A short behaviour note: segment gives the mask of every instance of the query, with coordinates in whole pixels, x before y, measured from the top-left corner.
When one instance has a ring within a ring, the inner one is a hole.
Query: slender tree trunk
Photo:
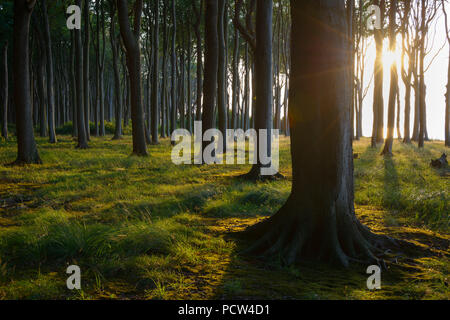
[[[446,99],[445,120],[445,146],[450,147],[450,59],[449,57],[448,69],[447,86]],[[450,46],[450,40],[449,42],[449,48]],[[449,49],[449,53],[450,55],[450,51]]]
[[[115,112],[115,132],[113,138],[115,140],[120,139],[122,134],[122,99],[120,85],[119,60],[118,62],[119,48],[118,44],[120,40],[116,38],[115,23],[116,25],[115,16],[115,5],[114,1],[111,1],[111,14],[110,35],[110,39],[112,55],[112,59],[114,78],[114,90]]]
[[[13,92],[14,104],[16,111],[16,126],[18,150],[18,155],[14,164],[40,164],[42,162],[39,156],[34,136],[32,118],[30,99],[29,57],[29,32],[30,18],[36,1],[22,0],[14,0],[13,49],[14,58],[13,61]]]
[[[131,30],[128,14],[128,7],[127,0],[117,0],[118,13],[119,19],[120,30],[124,44],[126,48],[127,64],[129,74],[130,86],[131,109],[133,140],[133,154],[140,156],[145,156],[148,154],[146,145],[145,136],[144,112],[142,104],[141,91],[141,69],[139,35],[140,33],[140,25],[142,10],[142,0],[136,0],[134,10],[134,28]]]
[[[206,0],[205,23],[205,58],[204,75],[203,96],[202,129],[203,130],[202,135],[208,130],[214,128],[214,109],[216,101],[218,72],[219,50],[218,29],[217,31],[218,23],[218,0]],[[203,142],[203,151],[209,144],[209,142]]]
[[[384,141],[384,109],[383,86],[383,73],[384,75],[383,66],[383,47],[384,31],[381,29],[375,29],[374,32],[375,36],[376,48],[375,73],[374,78],[373,111],[374,115],[373,119],[372,142],[372,147],[376,146],[376,144]],[[384,0],[375,0],[373,4],[380,6],[382,14],[382,23],[384,20]]]
[[[267,143],[265,147],[267,151],[266,155],[271,158],[271,143],[273,123],[272,115],[273,97],[273,87],[272,82],[273,78],[272,71],[272,38],[273,34],[272,30],[273,0],[257,0],[256,9],[256,49],[254,53],[254,61],[255,71],[254,78],[255,88],[253,95],[256,99],[253,116],[254,120],[254,127],[258,133],[259,139],[261,130],[267,130]],[[271,163],[263,165],[260,156],[260,152],[258,152],[256,163],[252,166],[251,170],[244,177],[252,180],[259,179],[269,179],[275,177],[282,176],[278,173],[272,176],[260,174],[263,167],[271,167]],[[258,138],[258,149],[263,147]]]
[[[81,30],[76,29],[74,30],[75,36],[75,67],[76,89],[77,111],[78,137],[78,143],[77,148],[82,149],[88,148],[87,137],[87,131],[85,119],[84,98],[83,75],[83,52],[81,36]],[[77,0],[77,4],[81,9],[81,0]]]
[[[395,110],[398,85],[398,75],[396,62],[394,61],[390,67],[390,87],[388,109],[388,117],[387,138],[385,142],[384,148],[381,154],[388,156],[392,156],[392,149],[394,136],[395,120],[396,108]],[[397,7],[397,0],[390,0],[390,14],[389,18],[390,22],[389,31],[390,46],[389,48],[391,52],[395,52],[396,48],[396,24],[395,20]]]
[[[160,119],[159,114],[159,1],[156,1],[154,8],[155,21],[154,25],[153,42],[153,68],[151,96],[152,96],[151,113],[151,118],[152,124],[151,128],[152,144],[159,144],[159,140],[158,133]]]
[[[2,63],[2,79],[1,83],[2,87],[1,97],[2,113],[2,136],[5,140],[8,139],[8,130],[7,126],[8,120],[8,61],[7,57],[8,49],[8,42],[6,41],[3,48]]]
[[[55,110],[54,71],[53,64],[52,43],[51,39],[49,22],[48,18],[46,0],[42,0],[42,9],[44,21],[45,30],[44,35],[46,47],[46,51],[47,83],[47,93],[48,115],[49,143],[56,143],[55,122]]]
[[[90,139],[90,125],[89,121],[90,109],[90,103],[89,98],[90,94],[89,81],[89,47],[90,43],[89,20],[89,0],[85,0],[84,3],[83,18],[84,16],[84,32],[83,55],[83,89],[84,93],[83,97],[84,101],[84,108],[85,108],[84,112],[85,120],[86,135],[88,142]]]
[[[218,73],[217,77],[218,81],[218,93],[217,97],[219,125],[219,129],[222,133],[223,143],[223,150],[226,150],[227,144],[226,129],[228,128],[227,123],[227,117],[226,94],[226,58],[224,21],[225,9],[226,0],[218,0],[218,38],[219,48]]]
[[[232,118],[231,120],[233,129],[237,129],[237,106],[239,98],[239,59],[240,48],[239,33],[238,29],[234,26],[234,37],[233,60],[233,65],[232,96]],[[239,13],[236,9],[236,15],[235,19],[239,19]]]
[[[171,60],[171,134],[176,128],[176,117],[177,113],[176,108],[177,110],[176,95],[176,56],[175,47],[177,24],[176,19],[175,0],[172,0],[172,22],[173,26],[172,35]]]
[[[196,45],[196,50],[197,62],[196,66],[197,78],[197,86],[196,107],[197,105],[196,112],[196,121],[201,121],[202,117],[201,110],[202,100],[203,80],[202,75],[203,71],[202,48],[202,38],[200,30],[201,21],[203,5],[204,1],[200,0],[201,4],[199,9],[196,8],[194,3],[194,8],[197,17],[195,25]]]

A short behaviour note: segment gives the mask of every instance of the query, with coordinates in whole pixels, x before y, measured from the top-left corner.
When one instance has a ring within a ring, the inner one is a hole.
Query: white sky
[[[429,138],[443,140],[444,136],[445,98],[449,57],[449,48],[447,42],[444,47],[440,52],[431,65],[425,76],[425,81],[427,88],[426,98],[427,112],[427,127]],[[441,9],[440,8],[439,16],[436,20],[436,32],[434,46],[426,58],[424,66],[428,66],[432,59],[446,41],[445,28],[445,20]],[[373,119],[373,113],[372,109],[373,99],[373,81],[364,102],[363,107],[363,136],[371,136]],[[365,86],[367,86],[373,73],[373,69],[375,57],[375,45],[373,39],[367,53],[367,59],[365,79]],[[387,115],[387,109],[389,93],[390,73],[389,67],[385,66],[384,72],[385,128],[386,135]],[[400,89],[401,119],[401,132],[403,136],[404,111],[404,96],[405,88],[402,80],[399,78]],[[414,105],[414,92],[412,89],[411,104],[411,134],[412,131],[414,115],[413,111]],[[401,50],[401,42],[397,43],[397,50]],[[429,35],[432,36],[435,30],[431,29]],[[384,47],[388,46],[387,39]],[[446,11],[450,13],[450,9]],[[398,66],[400,71],[400,64]]]

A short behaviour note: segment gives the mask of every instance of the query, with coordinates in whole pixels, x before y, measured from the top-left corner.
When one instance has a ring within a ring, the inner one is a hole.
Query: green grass
[[[283,138],[280,144],[280,170],[288,179],[279,181],[251,183],[234,178],[250,169],[250,165],[176,166],[170,162],[170,142],[164,139],[158,146],[149,146],[149,158],[131,156],[131,138],[127,136],[118,141],[93,137],[88,150],[76,150],[71,136],[60,135],[57,145],[49,144],[46,139],[38,138],[38,148],[44,164],[40,166],[8,167],[0,166],[0,299],[208,299],[212,298],[351,299],[415,298],[420,299],[448,298],[449,186],[448,170],[436,170],[429,167],[429,159],[438,157],[445,149],[442,142],[429,142],[424,150],[395,142],[393,159],[379,157],[380,150],[369,148],[367,138],[355,143],[354,149],[360,156],[355,162],[355,201],[359,218],[374,230],[410,240],[434,250],[435,255],[405,260],[393,265],[383,280],[383,290],[374,292],[364,289],[367,277],[362,266],[354,266],[349,270],[337,270],[306,262],[299,266],[285,268],[275,261],[270,263],[253,260],[238,254],[243,245],[226,236],[228,232],[242,229],[277,210],[289,196],[291,171],[288,139]],[[66,267],[71,264],[80,265],[82,272],[82,290],[69,291],[66,287]],[[0,141],[0,163],[9,163],[15,159],[16,141]]]

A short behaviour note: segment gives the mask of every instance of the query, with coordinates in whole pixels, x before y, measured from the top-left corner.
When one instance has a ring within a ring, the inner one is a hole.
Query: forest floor
[[[366,265],[353,265],[346,270],[306,261],[298,266],[285,267],[277,261],[262,261],[238,254],[246,245],[229,236],[230,232],[241,230],[276,212],[289,195],[291,184],[289,139],[283,137],[280,144],[280,170],[287,180],[252,183],[235,178],[249,170],[250,165],[176,166],[170,160],[170,141],[164,138],[159,146],[149,146],[149,158],[131,156],[131,136],[115,142],[107,138],[92,138],[88,150],[76,150],[71,136],[60,136],[57,145],[50,145],[45,138],[38,138],[38,148],[44,164],[40,166],[8,167],[0,165],[0,299],[320,299],[450,299],[449,169],[435,170],[428,163],[446,150],[442,142],[428,142],[424,150],[394,142],[394,158],[385,158],[379,155],[382,147],[370,148],[368,138],[355,142],[355,202],[357,216],[374,231],[412,242],[423,249],[411,255],[397,253],[382,272],[381,290],[369,291],[366,286]],[[82,275],[82,289],[71,291],[66,288],[66,267],[72,264],[80,265]],[[0,146],[0,164],[13,162],[16,152],[16,141],[1,141]]]

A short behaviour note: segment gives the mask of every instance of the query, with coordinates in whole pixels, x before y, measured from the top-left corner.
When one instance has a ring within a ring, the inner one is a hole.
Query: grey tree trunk
[[[152,144],[159,144],[159,140],[158,133],[160,116],[159,109],[159,1],[156,1],[154,8],[154,17],[155,21],[154,25],[153,42],[153,46],[152,50],[153,54],[153,66],[152,77],[151,100],[151,119],[152,123],[151,128],[151,132]]]
[[[84,3],[83,15],[84,19],[84,32],[83,55],[83,89],[84,93],[83,97],[84,101],[84,108],[85,108],[84,112],[85,120],[86,135],[88,142],[90,139],[90,125],[89,121],[90,109],[90,103],[89,99],[90,95],[89,80],[89,48],[90,42],[89,19],[89,0],[85,0]]]
[[[219,50],[218,29],[217,31],[218,23],[218,0],[206,0],[205,21],[205,58],[204,73],[203,96],[202,129],[202,135],[208,130],[214,128],[214,110],[216,101],[218,72]],[[204,141],[202,151],[206,148],[209,143]]]
[[[292,49],[291,82],[289,114],[291,127],[293,182],[291,194],[284,206],[272,217],[246,230],[244,236],[254,240],[253,244],[246,252],[260,256],[276,257],[286,264],[296,263],[306,258],[346,266],[354,259],[367,263],[378,263],[373,253],[376,245],[384,246],[391,241],[386,237],[375,235],[359,222],[354,213],[353,172],[350,113],[351,90],[349,82],[346,30],[345,6],[343,1],[329,0],[291,1],[292,19]],[[320,140],[320,144],[310,142]]]
[[[392,62],[394,63],[390,67],[390,87],[388,109],[388,117],[387,138],[385,142],[384,148],[381,154],[383,155],[392,156],[392,150],[394,134],[396,107],[396,101],[398,89],[398,78],[397,67],[396,62]],[[395,20],[397,7],[397,0],[390,0],[390,13],[389,17],[390,25],[389,27],[390,51],[395,52],[396,48],[396,24]]]
[[[52,43],[51,39],[49,22],[48,18],[46,0],[42,0],[42,9],[44,21],[44,33],[46,57],[47,79],[47,92],[48,118],[49,140],[50,143],[55,143],[57,142],[55,130],[55,110],[54,71],[53,62]]]
[[[16,110],[16,125],[18,152],[17,160],[12,164],[40,164],[42,162],[39,156],[34,136],[30,99],[29,57],[29,28],[32,11],[35,5],[35,1],[21,0],[14,0],[13,49],[14,58],[13,61],[13,93],[14,103]]]
[[[140,26],[142,10],[142,0],[136,0],[134,8],[134,27],[132,31],[128,15],[128,7],[127,0],[117,0],[118,13],[120,29],[123,41],[126,48],[127,64],[129,74],[130,88],[131,110],[133,141],[133,154],[140,156],[148,156],[145,138],[144,110],[142,105],[141,84],[141,69],[139,36],[140,32]]]
[[[78,138],[78,143],[77,148],[82,149],[88,148],[85,117],[84,100],[83,75],[83,52],[81,36],[81,30],[76,29],[74,30],[75,38],[75,74],[76,90],[77,112]],[[81,9],[81,0],[77,0],[77,4]]]
[[[8,130],[7,126],[8,120],[8,65],[7,58],[8,46],[8,42],[6,41],[3,48],[2,61],[2,79],[1,83],[2,87],[1,97],[2,113],[2,136],[5,140],[8,139]]]
[[[176,21],[175,0],[172,0],[172,22],[173,26],[172,35],[171,60],[171,117],[171,134],[176,128],[176,117],[177,113],[176,92],[176,54],[175,50],[176,30],[176,26],[177,22]]]
[[[224,28],[225,0],[218,0],[218,26],[217,30],[218,34],[219,51],[218,60],[218,76],[217,74],[218,85],[217,83],[218,91],[217,99],[218,111],[219,129],[222,133],[223,141],[223,150],[226,150],[227,146],[226,130],[228,126],[227,125],[227,117],[226,94],[226,56]]]
[[[115,140],[120,139],[122,134],[122,100],[120,84],[119,63],[118,59],[119,53],[119,43],[120,39],[116,38],[115,23],[116,25],[115,16],[115,9],[116,7],[114,1],[110,1],[111,16],[110,33],[110,39],[112,55],[112,60],[114,76],[114,90],[115,112],[115,132],[113,138]]]

